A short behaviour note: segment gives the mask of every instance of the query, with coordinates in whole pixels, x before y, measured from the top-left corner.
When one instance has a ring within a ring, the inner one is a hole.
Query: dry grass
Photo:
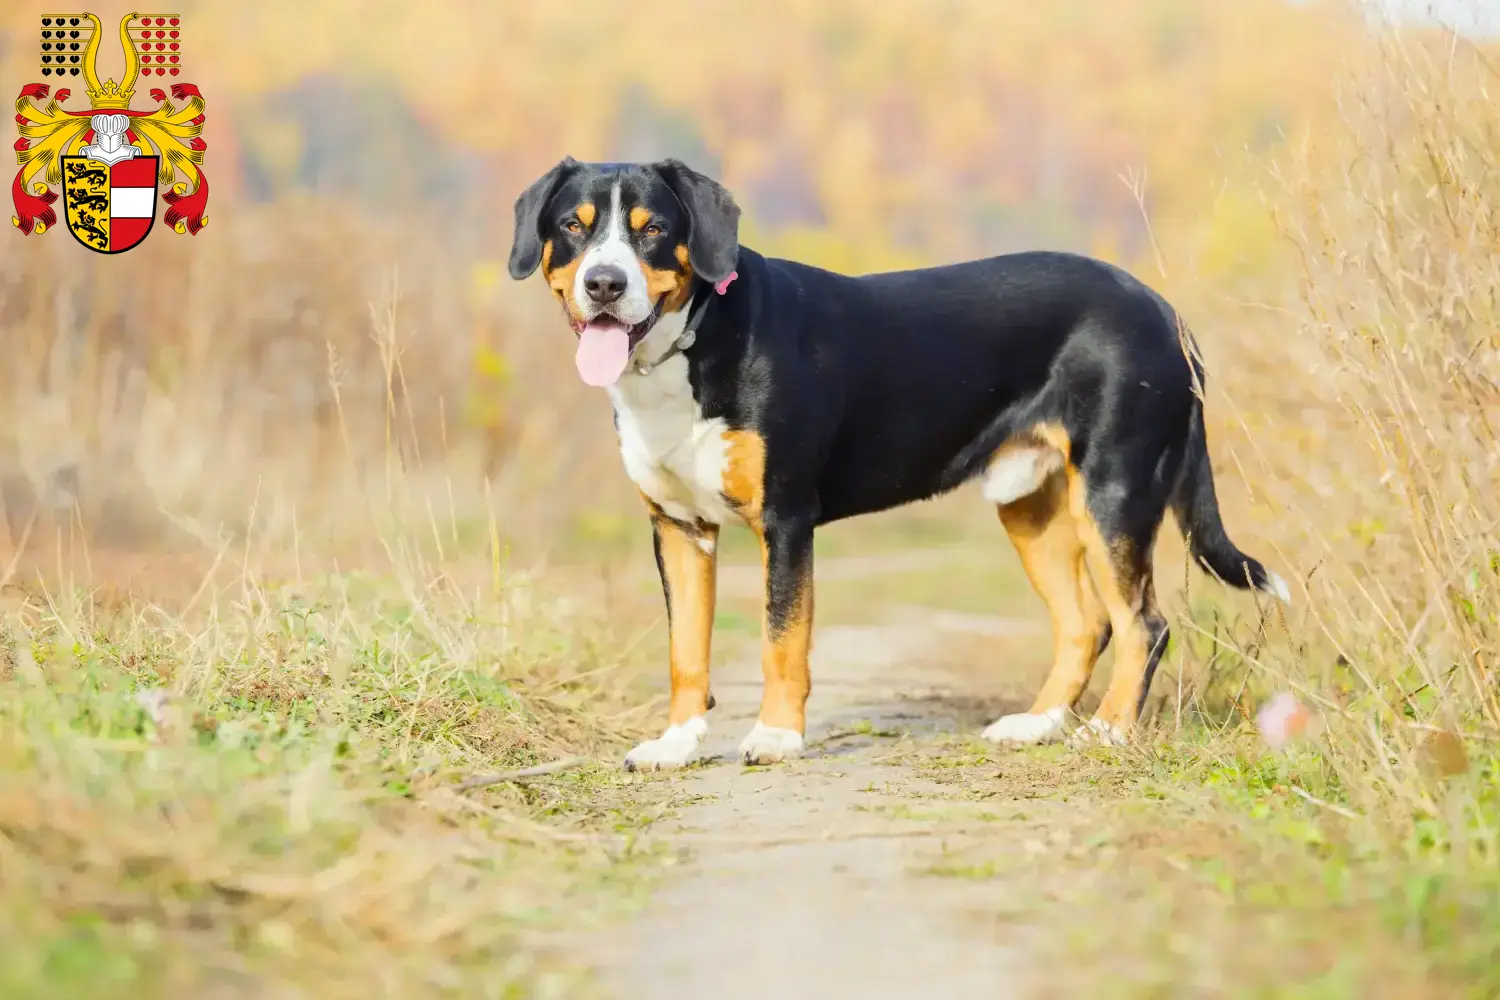
[[[0,374],[0,541],[48,550],[56,529],[81,528],[91,545],[134,551],[213,551],[229,540],[270,561],[299,551],[382,559],[381,537],[419,543],[435,559],[486,544],[492,510],[502,545],[533,558],[574,535],[625,489],[600,488],[587,474],[607,458],[608,441],[596,432],[608,411],[567,377],[569,358],[558,346],[548,302],[522,294],[494,295],[500,276],[397,211],[380,220],[328,200],[226,208],[216,240],[151,240],[121,260],[104,260],[54,235],[0,242],[0,326],[7,341],[7,364]]]
[[[1485,94],[1494,73],[1481,54],[1456,40],[1447,48],[1387,34],[1373,74],[1350,85],[1346,127],[1320,165],[1310,157],[1283,167],[1275,209],[1301,264],[1299,326],[1286,332],[1287,354],[1309,364],[1294,391],[1337,411],[1312,450],[1294,435],[1266,434],[1255,446],[1266,494],[1284,513],[1276,533],[1302,578],[1304,605],[1284,630],[1273,616],[1269,640],[1241,648],[1258,689],[1292,687],[1317,706],[1328,724],[1323,749],[1349,807],[1384,836],[1408,837],[1425,816],[1455,817],[1493,806],[1481,800],[1477,765],[1459,780],[1425,764],[1423,748],[1437,731],[1469,737],[1479,753],[1500,733],[1496,657],[1500,652],[1500,507],[1494,494],[1500,353],[1494,338],[1497,214],[1489,195],[1500,158],[1493,105]],[[1485,821],[1455,854],[1489,865],[1495,861],[1492,823]],[[1261,387],[1237,381],[1232,394],[1241,398]],[[1266,392],[1269,410],[1287,389]]]
[[[1320,503],[1304,491],[1292,529],[1312,553],[1305,560],[1312,629],[1297,658],[1269,666],[1316,688],[1332,714],[1363,734],[1341,746],[1374,799],[1357,803],[1372,815],[1386,813],[1393,797],[1405,812],[1432,811],[1447,795],[1416,766],[1418,745],[1431,727],[1488,738],[1500,728],[1496,667],[1500,617],[1500,507],[1492,490],[1500,464],[1496,435],[1500,396],[1500,345],[1494,340],[1500,215],[1490,196],[1500,155],[1493,104],[1486,94],[1495,76],[1482,54],[1457,41],[1447,48],[1387,35],[1375,75],[1352,87],[1345,110],[1348,129],[1329,169],[1302,169],[1288,188],[1308,210],[1282,212],[1283,229],[1302,260],[1303,321],[1296,335],[1319,351],[1315,380],[1342,412],[1341,425],[1319,471],[1337,490]]]
[[[618,894],[599,894],[608,880],[629,887],[634,868],[586,836],[637,822],[615,791],[614,757],[634,727],[615,653],[595,616],[565,613],[521,579],[466,589],[444,574],[409,567],[379,579],[345,576],[267,588],[248,578],[207,582],[195,599],[180,607],[104,605],[80,591],[8,597],[0,653],[0,877],[8,899],[0,923],[6,996],[301,995],[365,997],[563,995],[526,935],[596,919]],[[461,794],[453,787],[462,778],[573,754],[600,760],[580,770]]]

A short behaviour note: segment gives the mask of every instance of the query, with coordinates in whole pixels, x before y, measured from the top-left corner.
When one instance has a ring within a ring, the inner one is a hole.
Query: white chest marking
[[[615,412],[622,457],[627,473],[640,490],[672,517],[686,521],[701,520],[720,525],[739,517],[723,494],[729,455],[728,427],[722,419],[705,419],[691,391],[687,359],[679,353],[642,376],[632,367],[608,390]],[[634,360],[651,360],[666,352],[681,333],[692,304],[662,319],[637,349]]]

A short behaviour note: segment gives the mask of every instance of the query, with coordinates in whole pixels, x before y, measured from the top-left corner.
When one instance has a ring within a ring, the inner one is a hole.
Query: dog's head
[[[698,279],[713,284],[728,278],[737,262],[739,209],[726,188],[674,159],[652,164],[584,164],[567,157],[530,186],[515,202],[515,236],[509,259],[509,275],[520,281],[540,267],[579,337],[578,360],[580,374],[588,384],[611,385],[625,369],[632,352],[662,316],[685,308]]]

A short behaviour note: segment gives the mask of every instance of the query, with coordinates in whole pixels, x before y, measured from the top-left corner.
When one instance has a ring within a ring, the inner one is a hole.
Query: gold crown
[[[102,83],[97,79],[96,64],[99,42],[101,35],[101,23],[96,15],[85,12],[82,16],[92,23],[93,29],[83,56],[82,72],[86,82],[87,92],[93,109],[128,109],[134,92],[134,84],[139,74],[139,57],[128,30],[130,23],[138,17],[137,12],[130,13],[121,20],[119,32],[125,58],[125,70],[122,83],[118,83],[112,78]]]

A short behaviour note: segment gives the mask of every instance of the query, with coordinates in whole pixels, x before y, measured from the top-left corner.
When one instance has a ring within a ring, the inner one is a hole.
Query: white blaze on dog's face
[[[610,186],[607,208],[599,213],[589,240],[573,273],[571,298],[586,323],[603,316],[612,317],[629,326],[641,323],[651,316],[659,302],[653,302],[647,292],[646,272],[650,265],[641,256],[641,247],[632,241],[623,209],[622,181],[616,179]],[[652,241],[664,231],[663,224],[652,221],[650,234],[642,234],[646,241]],[[685,279],[691,276],[690,268],[678,267],[673,269]],[[605,284],[612,280],[616,283],[612,289]]]
[[[580,376],[588,385],[613,385],[628,366],[633,351],[660,318],[686,307],[698,277],[711,282],[727,278],[737,256],[738,209],[722,186],[674,161],[650,165],[594,165],[565,160],[529,188],[516,203],[516,233],[509,266],[513,278],[524,278],[539,265],[579,339],[576,359]]]

